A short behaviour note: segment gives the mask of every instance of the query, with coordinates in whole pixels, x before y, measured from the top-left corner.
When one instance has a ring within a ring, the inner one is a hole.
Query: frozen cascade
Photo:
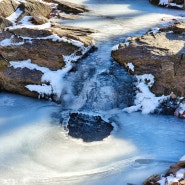
[[[118,64],[111,60],[110,53],[111,48],[132,34],[139,34],[151,27],[156,27],[162,17],[169,20],[179,15],[179,11],[163,9],[154,7],[144,0],[115,0],[108,0],[104,1],[96,0],[79,0],[78,3],[86,3],[92,10],[96,10],[96,14],[92,11],[81,20],[68,22],[65,23],[97,29],[101,32],[94,35],[97,42],[98,49],[92,53],[86,58],[82,59],[78,64],[74,64],[73,68],[69,74],[64,78],[66,88],[62,93],[62,105],[57,105],[52,102],[47,102],[5,93],[0,93],[0,184],[5,185],[104,185],[126,185],[129,183],[137,185],[141,185],[144,179],[154,173],[163,173],[170,165],[178,160],[185,152],[185,138],[184,131],[185,127],[184,120],[180,120],[174,117],[158,115],[144,115],[140,113],[127,114],[120,110],[130,104],[133,100],[133,80]],[[115,128],[109,137],[99,142],[86,143],[79,139],[74,139],[68,136],[64,128],[61,127],[59,123],[61,110],[64,121],[68,122],[68,112],[84,112],[93,115],[100,115],[105,119],[115,124]],[[74,0],[69,0],[72,2],[77,2]]]
[[[114,42],[110,40],[109,42],[104,42],[99,45],[97,50],[89,54],[89,56],[76,64],[74,64],[74,70],[67,75],[65,80],[66,84],[61,101],[63,110],[84,111],[89,111],[98,112],[108,110],[115,108],[124,108],[128,106],[133,104],[134,96],[134,77],[127,74],[127,72],[116,62],[112,61],[110,53],[112,46]]]

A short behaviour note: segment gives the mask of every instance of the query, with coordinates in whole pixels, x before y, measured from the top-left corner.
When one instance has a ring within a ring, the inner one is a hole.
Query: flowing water
[[[97,50],[89,54],[89,56],[81,60],[78,64],[74,64],[74,70],[67,74],[62,81],[65,88],[62,93],[61,106],[52,102],[33,99],[11,94],[3,93],[0,94],[0,184],[15,185],[101,185],[126,185],[129,183],[140,185],[149,176],[154,173],[163,173],[170,165],[178,160],[181,156],[185,154],[185,137],[184,133],[185,125],[184,121],[171,116],[153,115],[144,115],[138,112],[130,114],[122,112],[122,109],[132,103],[134,94],[133,77],[129,76],[124,69],[111,59],[110,54],[111,48],[122,41],[128,36],[142,33],[151,27],[157,26],[160,23],[165,23],[160,19],[171,21],[174,17],[182,14],[182,11],[164,9],[155,7],[151,5],[146,0],[120,1],[106,0],[102,1],[94,0],[84,1],[82,0],[78,3],[85,3],[92,11],[79,20],[66,22],[65,23],[99,30],[99,32],[93,35],[97,44]],[[114,125],[114,129],[110,136],[102,141],[89,143],[85,143],[80,140],[74,139],[68,136],[65,129],[61,127],[60,122],[61,117],[67,120],[69,112],[81,112],[92,115],[99,115]]]

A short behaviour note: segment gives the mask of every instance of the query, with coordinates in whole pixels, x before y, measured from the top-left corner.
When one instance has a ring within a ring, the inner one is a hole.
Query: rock
[[[46,4],[39,1],[33,0],[28,0],[25,2],[21,3],[21,5],[19,7],[24,11],[24,15],[34,16],[38,17],[37,16],[48,18],[50,17],[50,14],[52,10],[52,7],[51,7]]]
[[[166,98],[168,99],[164,99],[160,104],[155,111],[155,113],[160,113],[166,115],[174,115],[175,113],[175,112],[179,106],[180,102],[180,99],[178,98]]]
[[[39,25],[44,24],[48,22],[48,19],[42,16],[38,16],[34,15],[31,20],[32,23],[36,25]]]
[[[13,43],[6,45],[1,44],[0,47],[1,55],[8,61],[20,61],[30,59],[32,63],[42,67],[46,67],[52,70],[56,70],[60,69],[65,66],[64,56],[68,56],[73,55],[79,58],[86,52],[86,47],[92,47],[92,38],[89,37],[85,29],[80,29],[72,27],[64,26],[54,24],[47,29],[39,29],[21,28],[13,29],[10,31],[0,33],[0,44],[6,39]],[[8,66],[5,70],[6,65],[5,67],[1,67],[0,74],[0,82],[1,90],[5,90],[11,92],[34,97],[38,96],[38,93],[33,93],[27,91],[29,90],[25,88],[26,85],[31,84],[42,84],[41,79],[42,73],[37,71],[32,71],[24,68],[22,69],[14,69]],[[56,33],[58,41],[52,38]],[[73,46],[73,42],[79,42],[79,44]],[[50,36],[51,38],[46,39]]]
[[[160,175],[156,174],[155,174],[151,176],[145,180],[143,184],[146,185],[160,185],[160,183],[156,182],[160,180]]]
[[[181,34],[178,36],[182,38],[183,34],[184,36],[185,30],[185,22],[180,22],[182,23],[175,23],[171,25],[167,26],[169,27],[160,28],[159,31],[164,32],[173,32],[175,34]]]
[[[78,52],[77,55],[82,55],[81,51],[79,47],[70,43],[70,39],[78,40],[86,45],[84,46],[89,46],[92,42],[91,38],[87,36],[86,30],[75,28],[77,29],[66,26],[61,26],[54,23],[50,28],[46,29],[39,29],[21,28],[13,29],[10,31],[0,33],[0,42],[11,37],[12,45],[1,45],[0,48],[1,53],[7,60],[12,61],[18,61],[22,60],[31,59],[33,63],[35,63],[41,66],[47,67],[52,70],[56,70],[64,66],[65,64],[63,56],[70,55],[74,53],[74,52]],[[64,37],[69,38],[69,41],[54,41],[51,39],[46,39],[44,38],[54,35],[52,34],[57,34],[60,38]]]
[[[0,32],[2,32],[5,27],[12,26],[12,23],[10,21],[3,17],[0,17]]]
[[[165,176],[169,176],[171,174],[176,175],[176,172],[182,168],[185,168],[185,161],[180,161],[175,164],[169,167],[171,168],[166,172]]]
[[[20,94],[25,96],[29,96],[37,98],[38,97],[38,93],[29,91],[25,86],[28,84],[41,84],[41,80],[42,74],[40,71],[36,70],[31,70],[27,68],[19,69],[21,68],[15,69],[13,67],[9,67],[3,70],[0,70],[0,88],[1,90],[5,90],[9,92],[14,93]]]
[[[185,161],[180,161],[175,164],[169,167],[171,168],[166,172],[164,176],[162,177],[159,175],[153,175],[147,179],[145,180],[144,185],[160,185],[160,183],[158,183],[162,178],[162,182],[165,181],[165,184],[174,185],[184,185],[185,183],[185,175],[184,173],[184,177],[179,176],[179,177],[176,175],[179,170],[184,169],[185,169]],[[172,177],[174,177],[174,182],[171,182],[171,179],[170,182],[169,184],[168,178],[173,179]]]
[[[78,15],[68,14],[59,13],[58,18],[65,20],[75,20],[80,18]]]
[[[19,4],[17,3],[15,2],[17,1],[11,0],[1,0],[0,3],[0,16],[4,17],[5,18],[9,16],[18,8]]]
[[[66,13],[70,13],[77,14],[86,12],[90,11],[83,5],[80,5],[76,4],[61,0],[53,0],[53,2],[58,4],[58,9]]]
[[[150,2],[151,3],[155,5],[158,5],[159,4],[159,0],[149,0]]]
[[[185,185],[185,180],[181,180],[180,183],[180,185]],[[177,185],[178,185],[178,184],[177,183]]]
[[[179,182],[173,182],[169,185],[179,185]]]
[[[52,23],[53,20],[48,22],[49,17],[53,11],[58,11],[51,0],[46,0],[49,4],[42,1],[32,0],[23,1],[19,4],[15,4],[15,9],[12,8],[12,11],[4,15],[4,9],[9,10],[8,8],[11,1],[14,8],[14,1],[2,0],[0,3],[0,16],[5,16],[0,18],[0,86],[0,90],[11,92],[33,97],[37,97],[43,94],[43,98],[53,98],[56,102],[56,92],[53,88],[51,81],[42,79],[45,74],[42,70],[43,69],[50,72],[54,75],[59,70],[60,72],[66,63],[78,61],[82,57],[93,47],[94,43],[93,39],[89,35],[94,32],[94,30],[69,26],[64,26],[56,23]],[[16,19],[12,28],[12,23],[3,17],[9,16],[14,12],[18,8],[23,11]],[[11,61],[17,62],[19,64],[27,62],[26,67],[14,67],[11,65]],[[27,17],[28,21],[33,24],[31,27],[27,27],[22,20],[26,15]],[[84,8],[82,6],[76,5],[76,9]],[[31,69],[27,65],[37,66]],[[47,93],[42,94],[44,90],[48,90]],[[37,88],[42,89],[37,91],[33,86]],[[70,67],[66,68],[70,71]],[[42,87],[46,87],[43,91]],[[75,4],[70,5],[75,7]],[[67,6],[65,2],[63,3]]]
[[[178,96],[183,97],[185,94],[185,87],[184,83],[185,79],[185,59],[184,55],[185,51],[185,38],[183,34],[185,27],[185,23],[179,23],[175,25],[172,30],[176,29],[179,31],[174,33],[172,32],[162,32],[162,30],[156,34],[149,32],[140,37],[137,37],[130,40],[128,46],[125,44],[120,44],[118,50],[112,50],[112,57],[122,65],[126,67],[128,62],[132,62],[134,66],[134,70],[133,74],[139,75],[146,74],[152,74],[155,78],[155,82],[151,89],[152,92],[157,95],[169,95],[172,91]],[[169,30],[173,27],[169,27],[165,30]]]
[[[72,113],[68,116],[70,116],[69,120],[67,124],[68,133],[71,137],[83,139],[84,142],[87,142],[100,141],[109,136],[112,130],[113,130],[113,126],[109,123],[104,121],[100,116],[92,116],[87,114],[77,113]]]

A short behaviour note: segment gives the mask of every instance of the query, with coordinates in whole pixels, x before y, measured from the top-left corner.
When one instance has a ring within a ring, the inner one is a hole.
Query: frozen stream
[[[75,70],[69,73],[62,81],[65,87],[61,101],[61,106],[51,102],[38,100],[5,93],[0,93],[0,185],[103,185],[126,185],[129,183],[136,185],[141,185],[145,178],[154,173],[162,173],[173,163],[179,160],[180,157],[185,154],[185,121],[171,116],[151,115],[144,115],[140,113],[125,114],[122,109],[131,102],[133,93],[132,78],[116,63],[110,58],[110,49],[130,35],[141,34],[149,28],[157,26],[161,19],[170,20],[183,13],[180,11],[163,9],[155,7],[149,4],[147,0],[125,0],[115,1],[111,0],[97,1],[93,0],[85,1],[82,0],[77,2],[87,4],[92,11],[86,15],[82,20],[65,22],[68,24],[93,28],[100,31],[94,35],[97,42],[98,49],[82,60],[78,64],[74,66]],[[89,114],[100,115],[105,119],[114,123],[115,128],[111,135],[104,140],[99,142],[85,143],[80,140],[69,138],[64,129],[60,126],[59,121],[60,114],[64,117],[70,112],[76,112],[78,111],[85,112]]]

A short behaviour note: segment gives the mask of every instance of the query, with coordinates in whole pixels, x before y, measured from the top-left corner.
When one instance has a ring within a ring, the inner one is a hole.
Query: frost
[[[49,70],[49,69],[45,67],[41,67],[36,64],[31,63],[31,61],[29,58],[28,60],[18,61],[10,61],[10,66],[16,68],[14,69],[18,68],[22,68],[20,69],[25,68],[27,68],[31,70],[34,70],[35,69],[40,71],[44,73],[48,72]]]

